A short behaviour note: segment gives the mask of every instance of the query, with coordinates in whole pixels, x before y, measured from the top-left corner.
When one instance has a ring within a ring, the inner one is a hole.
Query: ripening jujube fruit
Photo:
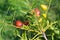
[[[24,25],[28,26],[26,25],[29,25],[29,21],[25,21],[24,24]]]
[[[41,16],[40,15],[40,10],[37,8],[35,8],[34,11],[35,12],[37,17]]]

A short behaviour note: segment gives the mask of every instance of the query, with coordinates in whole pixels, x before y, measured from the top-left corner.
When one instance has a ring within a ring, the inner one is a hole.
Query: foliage
[[[59,19],[60,15],[60,0],[0,0],[0,40],[44,40],[44,34],[45,32],[46,35],[45,36],[47,36],[47,39],[50,40],[59,40],[60,38],[60,17]],[[29,25],[25,26],[27,25],[24,25],[20,28],[16,28],[15,24],[14,24],[16,20],[21,20],[19,21],[25,22],[26,20],[29,21]],[[38,17],[37,17],[35,12],[34,11],[35,8],[38,8],[40,12],[40,16]],[[46,6],[47,4],[47,7],[43,7],[46,9],[44,11],[41,7],[42,4]]]

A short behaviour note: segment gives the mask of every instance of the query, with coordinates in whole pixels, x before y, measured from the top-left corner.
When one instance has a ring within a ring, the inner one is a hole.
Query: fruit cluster
[[[25,26],[29,25],[29,21],[21,22],[23,21],[17,20],[15,22],[16,28],[20,28],[24,25],[27,25]],[[34,15],[36,15],[36,17],[40,17],[40,10],[38,8],[34,8],[33,11]],[[41,6],[42,10],[46,11],[47,10],[47,6],[42,4]],[[46,18],[46,14],[42,14],[43,17]],[[42,20],[42,18],[40,18],[39,21],[40,23]]]

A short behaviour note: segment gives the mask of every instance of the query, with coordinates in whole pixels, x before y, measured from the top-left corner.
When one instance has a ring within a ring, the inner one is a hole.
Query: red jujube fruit
[[[20,21],[18,20],[15,22],[16,28],[21,28],[23,25],[24,24]]]

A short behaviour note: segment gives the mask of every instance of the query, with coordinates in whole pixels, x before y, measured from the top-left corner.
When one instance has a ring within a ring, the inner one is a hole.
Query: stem
[[[54,33],[52,33],[52,40],[54,40]]]
[[[47,8],[46,14],[47,14],[51,4],[52,0],[50,0],[48,10]]]
[[[42,34],[45,39],[46,40],[48,40],[45,33],[43,31]]]

